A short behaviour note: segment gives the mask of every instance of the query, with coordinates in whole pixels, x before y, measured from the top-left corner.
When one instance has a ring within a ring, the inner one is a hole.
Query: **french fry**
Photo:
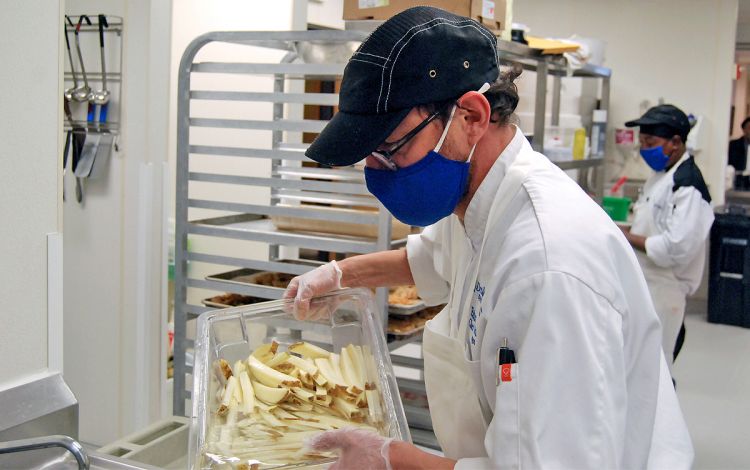
[[[318,373],[318,369],[313,360],[309,359],[305,359],[294,355],[289,355],[286,359],[286,361],[301,370],[313,377]]]
[[[222,373],[225,379],[227,379],[227,380],[233,375],[232,370],[229,364],[226,360],[220,358],[219,362],[219,366]]]
[[[305,342],[299,342],[293,344],[288,347],[288,350],[293,353],[298,354],[305,358],[313,359],[320,358],[326,358],[330,356],[330,352],[312,344]]]
[[[273,405],[278,403],[287,398],[290,394],[290,390],[286,388],[277,388],[269,387],[259,382],[253,382],[252,386],[255,393],[255,397],[266,404]],[[261,410],[262,413],[265,410]]]
[[[281,385],[292,387],[297,387],[301,386],[301,382],[295,378],[271,368],[261,362],[255,356],[250,356],[248,359],[248,365],[254,377],[261,383],[269,387],[277,387]]]
[[[234,398],[234,393],[237,386],[237,378],[231,375],[228,379],[227,384],[225,388],[221,404],[228,407],[230,406],[232,398]]]
[[[252,413],[255,406],[255,393],[250,379],[247,371],[243,371],[240,375],[240,384],[242,391],[242,409],[244,413],[248,414]]]
[[[292,356],[287,352],[278,352],[266,363],[269,367],[276,368],[280,364],[286,362]]]
[[[253,357],[264,363],[268,361],[274,357],[278,348],[278,344],[275,340],[270,343],[263,344],[254,350],[251,355]]]

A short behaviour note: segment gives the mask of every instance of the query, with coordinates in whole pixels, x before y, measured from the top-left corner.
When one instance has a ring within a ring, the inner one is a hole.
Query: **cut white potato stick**
[[[284,403],[280,405],[283,409],[293,412],[302,411],[312,411],[313,407],[313,403],[302,403],[294,404],[288,403]]]
[[[219,366],[224,378],[228,380],[233,374],[232,370],[228,362],[224,359],[220,359],[219,362]]]
[[[277,352],[266,364],[270,367],[274,368],[280,364],[286,362],[291,355],[287,352]]]
[[[248,365],[253,375],[257,381],[269,387],[277,387],[281,385],[292,387],[297,387],[301,386],[300,380],[271,368],[261,362],[253,356],[248,357]]]
[[[273,414],[278,418],[284,420],[284,419],[289,420],[296,420],[301,419],[296,416],[285,410],[282,408],[278,407],[273,410],[272,414]]]
[[[353,370],[356,375],[356,384],[358,388],[363,389],[367,380],[366,379],[364,360],[361,347],[349,344],[351,345],[344,348],[352,362]]]
[[[255,404],[256,408],[269,412],[271,411],[279,405],[270,405],[263,402],[259,400],[255,400]]]
[[[327,359],[323,358],[315,359],[315,363],[319,370],[320,374],[325,380],[325,386],[330,389],[340,386],[345,388],[344,384],[342,383],[343,379],[339,378],[333,368],[331,362]],[[316,384],[320,384],[316,377]]]
[[[337,385],[342,385],[345,389],[349,385],[343,376],[340,365],[340,355],[338,354],[332,353],[328,359],[331,365],[331,368],[334,373],[336,377],[336,381]]]
[[[354,369],[354,365],[352,360],[347,350],[342,348],[339,362],[340,370],[342,377],[347,385],[349,389],[357,386],[357,382],[358,380],[356,371]]]
[[[330,352],[312,344],[305,342],[299,342],[291,345],[288,348],[289,351],[300,355],[305,358],[313,359],[320,358],[327,358],[330,354]]]
[[[255,357],[255,358],[264,363],[268,361],[273,358],[278,348],[278,344],[275,340],[270,343],[263,344],[257,348],[252,352],[251,357]]]
[[[276,370],[285,374],[292,376],[294,376],[296,371],[298,370],[295,366],[289,363],[284,362],[284,363],[277,364],[274,368]]]
[[[312,401],[316,395],[314,393],[299,387],[292,387],[290,390],[295,396],[301,400],[306,401]]]
[[[235,389],[237,386],[237,380],[235,376],[229,376],[224,392],[221,404],[227,407],[229,407],[231,400],[234,396]]]
[[[357,406],[342,399],[338,397],[333,397],[333,408],[334,408],[343,413],[346,418],[351,419],[361,416],[361,412]]]
[[[329,384],[329,383],[325,376],[319,371],[319,373],[315,375],[313,379],[315,384],[318,386],[322,387],[326,387],[334,386],[334,384]]]
[[[383,414],[379,396],[377,392],[373,390],[369,390],[365,392],[367,399],[367,403],[370,417],[373,422],[378,423],[383,421]]]
[[[243,412],[247,414],[252,413],[255,405],[255,394],[253,389],[252,384],[247,371],[243,371],[240,375],[240,384],[242,391],[242,408]]]
[[[326,406],[326,407],[331,405],[333,397],[331,395],[327,395],[325,396],[321,396],[323,397],[316,396],[315,401],[315,403]]]
[[[289,389],[285,388],[279,388],[269,387],[259,382],[252,382],[252,386],[257,399],[270,405],[275,405],[288,397],[290,393]]]
[[[247,369],[246,368],[245,361],[241,360],[238,360],[234,363],[233,368],[233,373],[234,375],[238,375]]]
[[[311,376],[313,376],[319,371],[313,360],[309,359],[305,359],[297,356],[290,355],[285,361],[304,371]]]
[[[260,409],[259,413],[262,419],[277,430],[284,427],[284,424],[279,420],[271,413],[261,410]]]

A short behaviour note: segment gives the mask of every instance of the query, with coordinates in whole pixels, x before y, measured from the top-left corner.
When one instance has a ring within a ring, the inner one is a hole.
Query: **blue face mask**
[[[668,155],[664,153],[663,146],[659,146],[647,149],[640,148],[640,154],[649,167],[658,172],[663,171],[666,167],[670,158]]]
[[[431,151],[417,163],[395,171],[365,168],[365,176],[368,190],[399,220],[407,225],[422,226],[430,225],[451,214],[467,191],[470,162],[474,147],[465,162],[451,160],[438,153],[447,133],[455,111],[455,105],[444,131],[434,151]]]

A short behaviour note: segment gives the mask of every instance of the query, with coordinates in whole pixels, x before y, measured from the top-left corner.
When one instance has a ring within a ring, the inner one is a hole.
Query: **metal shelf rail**
[[[367,192],[362,172],[355,167],[325,169],[302,166],[306,145],[301,143],[301,132],[318,132],[326,125],[324,120],[302,119],[290,110],[305,104],[329,106],[338,105],[338,94],[301,92],[289,83],[309,79],[334,80],[342,76],[346,61],[356,45],[367,37],[367,31],[293,31],[289,32],[211,32],[196,38],[187,48],[180,62],[178,80],[175,263],[174,415],[185,415],[192,372],[185,359],[194,342],[188,335],[188,322],[211,308],[188,302],[188,289],[206,289],[272,299],[280,298],[282,290],[256,285],[190,278],[187,262],[206,263],[299,275],[311,269],[309,261],[280,258],[280,248],[289,247],[343,253],[368,253],[404,245],[405,240],[391,240],[391,215]],[[502,63],[516,62],[537,73],[534,147],[542,152],[547,76],[553,75],[553,124],[559,120],[560,79],[568,74],[564,59],[543,56],[523,45],[501,41],[498,48]],[[275,216],[300,217],[333,224],[345,222],[377,226],[377,238],[372,238],[284,231],[277,229],[269,218]],[[226,43],[270,50],[284,56],[276,63],[227,62],[203,62],[195,58],[205,47],[214,43]],[[189,236],[253,241],[268,245],[268,260],[257,260],[235,252],[204,252],[187,244]],[[204,104],[218,102],[256,107],[272,106],[271,116],[266,119],[239,119],[244,114],[235,110],[224,116],[206,116]],[[206,77],[272,77],[272,91],[262,87],[251,90],[244,84],[231,89],[209,86]],[[262,163],[270,161],[270,173],[245,175],[212,166],[211,161],[233,159]],[[250,187],[264,188],[270,194],[269,203],[231,202],[222,189],[227,187],[237,188]],[[232,145],[223,133],[227,131],[270,132],[269,146]],[[601,105],[608,106],[609,69],[586,67],[573,72],[571,76],[603,79]],[[377,211],[343,215],[318,209],[313,205],[299,206],[301,202],[373,208]],[[594,170],[603,164],[603,157],[557,164],[564,169]],[[376,296],[383,315],[384,327],[387,321],[387,289],[378,289]],[[403,367],[422,368],[421,361],[410,361],[394,357],[394,361]],[[594,191],[600,198],[602,194],[603,175],[597,175]],[[219,136],[212,142],[206,143],[206,129],[215,129]],[[421,336],[389,345],[392,350],[410,342],[419,342]],[[420,410],[414,418],[424,427],[424,411]],[[205,218],[206,211],[214,211],[220,215]],[[434,440],[428,436],[421,441],[434,445]],[[205,196],[208,187],[213,188],[210,199]],[[198,211],[203,217],[190,216],[191,211]]]

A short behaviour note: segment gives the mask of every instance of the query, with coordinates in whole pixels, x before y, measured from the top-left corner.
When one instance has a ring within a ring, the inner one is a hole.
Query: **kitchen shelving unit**
[[[306,145],[302,143],[302,132],[321,132],[327,121],[301,118],[302,105],[337,106],[339,96],[334,93],[314,93],[300,91],[299,81],[310,79],[334,80],[341,77],[348,58],[367,31],[341,31],[243,32],[213,32],[198,37],[187,47],[180,64],[178,81],[175,270],[174,415],[185,415],[192,369],[187,358],[194,342],[187,333],[190,321],[211,308],[188,301],[190,289],[205,289],[271,299],[279,298],[284,290],[255,284],[241,284],[189,275],[188,262],[209,263],[231,267],[271,271],[298,275],[311,269],[309,260],[289,255],[288,248],[351,254],[367,253],[405,246],[405,239],[392,240],[391,215],[367,192],[361,168],[320,168],[304,166]],[[537,72],[534,147],[542,152],[548,75],[553,77],[552,124],[559,121],[561,80],[570,74],[562,57],[545,56],[520,44],[498,41],[501,63],[520,63],[525,69]],[[377,227],[377,237],[373,238],[278,230],[270,218],[278,216],[299,217],[331,224],[344,223],[368,224]],[[278,62],[208,62],[195,59],[204,48],[212,43],[225,43],[278,52]],[[187,245],[190,235],[258,242],[268,247],[268,259],[256,259],[233,252],[207,252]],[[223,132],[227,130],[246,130],[250,132],[270,132],[269,146],[228,146],[224,143],[199,143],[208,128]],[[585,186],[594,181],[589,191],[601,198],[603,181],[603,158],[557,163],[563,169],[579,169],[579,183]],[[272,88],[252,89],[235,81],[234,89],[209,89],[210,81],[196,75],[223,76],[235,75],[272,77]],[[258,107],[271,106],[265,119],[245,119],[246,114],[233,112],[226,116],[202,117],[205,102],[232,102],[256,108],[244,108],[248,114]],[[262,174],[217,173],[210,163],[210,158],[253,159],[268,169]],[[415,442],[432,447],[437,445],[429,424],[427,409],[406,406]],[[227,187],[259,187],[270,196],[262,204],[231,201],[220,189]],[[572,72],[571,76],[601,79],[601,108],[608,107],[610,70],[588,66]],[[340,214],[299,202],[371,207],[374,211],[352,214]],[[423,371],[422,359],[393,354],[393,365]],[[387,323],[387,289],[378,289],[376,296],[385,327]],[[415,391],[424,390],[423,380],[400,379],[401,386]],[[389,344],[392,351],[406,344],[421,341],[421,334]],[[215,217],[192,217],[191,211],[218,211]],[[205,160],[199,164],[193,164],[198,155]],[[218,188],[215,192],[205,189],[213,184]],[[594,178],[586,178],[586,172],[595,172]],[[213,197],[201,197],[207,190]]]

